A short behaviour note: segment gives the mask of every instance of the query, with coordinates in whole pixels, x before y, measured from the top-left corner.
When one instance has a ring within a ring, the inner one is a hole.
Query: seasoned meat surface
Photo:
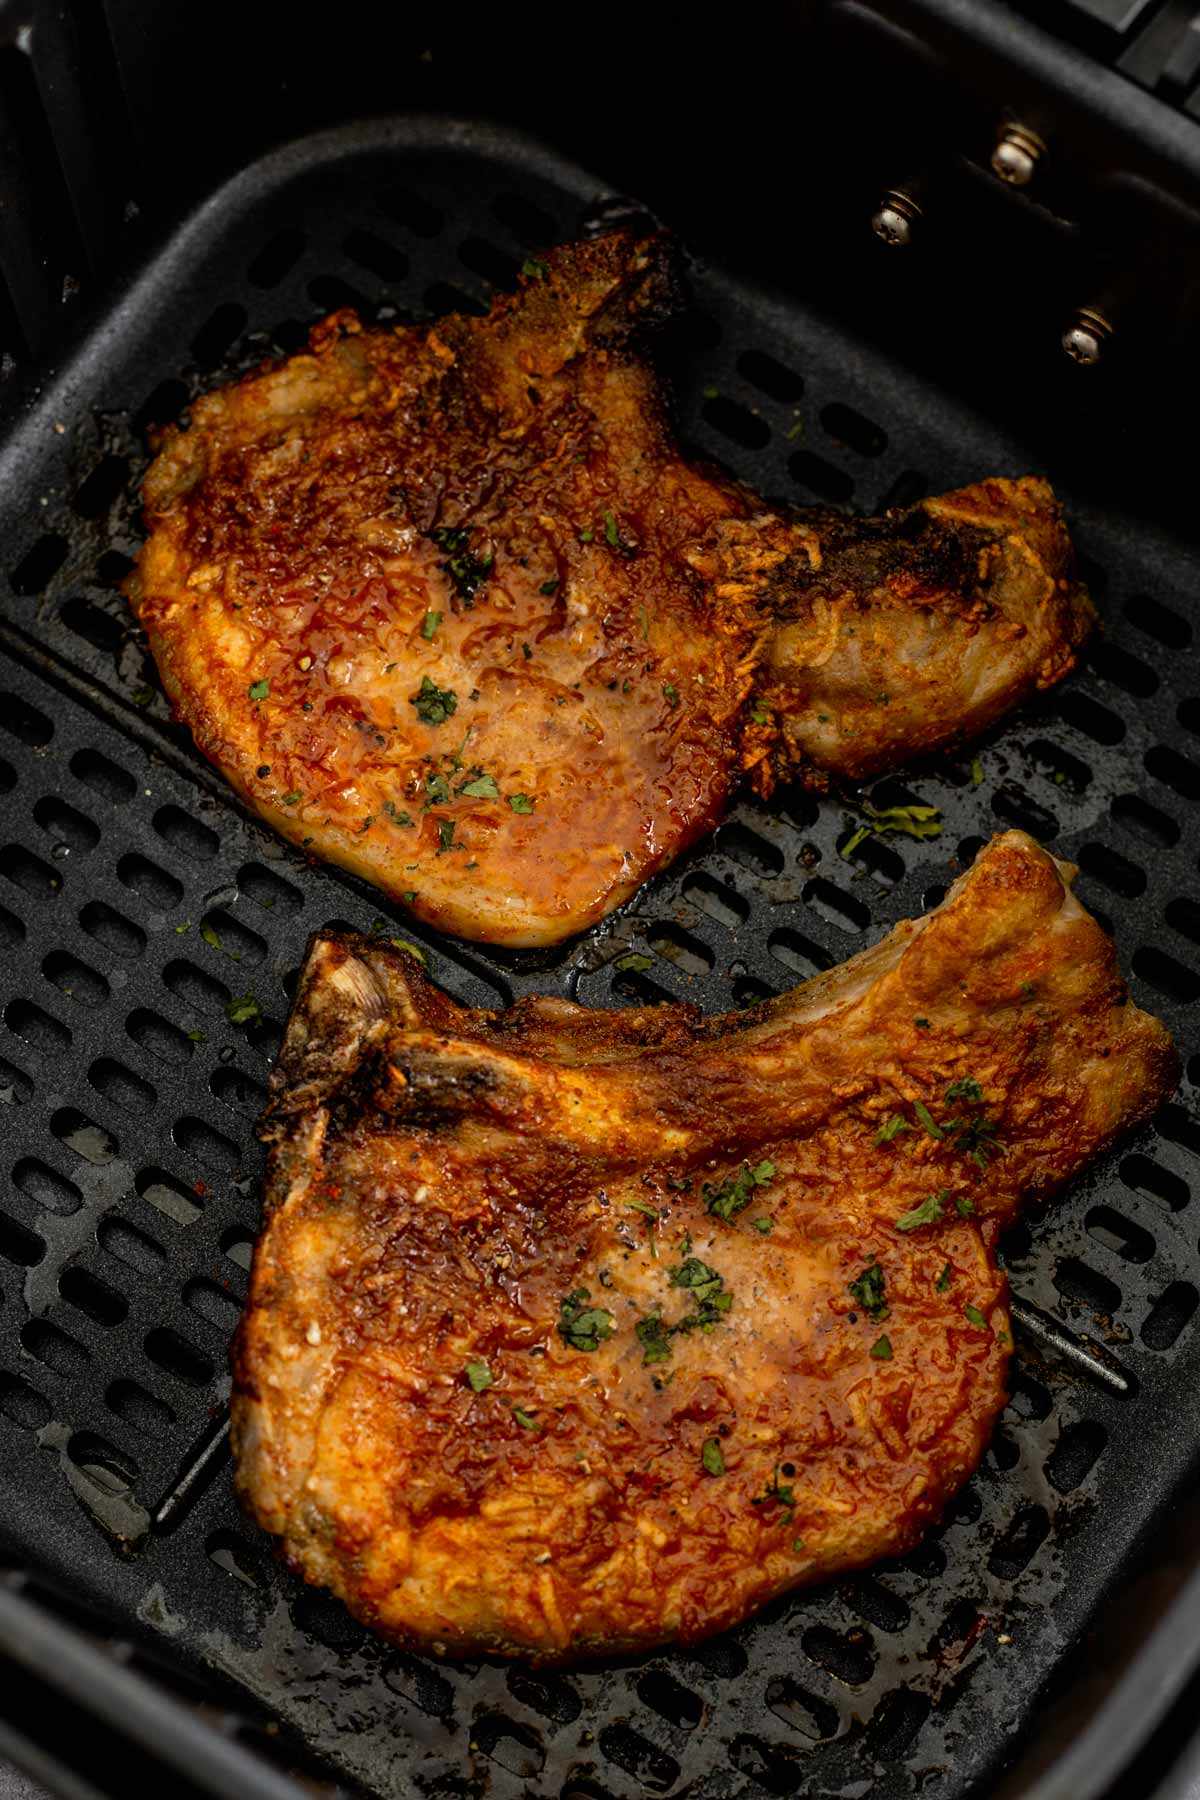
[[[644,344],[678,303],[671,256],[663,239],[616,234],[552,251],[488,315],[367,331],[346,311],[315,329],[310,351],[197,401],[188,429],[170,432],[144,483],[149,537],[128,587],[177,714],[249,803],[286,836],[372,880],[434,927],[513,946],[554,942],[593,923],[715,823],[744,775],[764,794],[781,775],[815,784],[868,772],[965,736],[1068,669],[1092,619],[1055,500],[1041,480],[996,480],[872,521],[783,511],[678,452]]]
[[[464,1009],[432,985],[405,950],[347,935],[313,940],[262,1126],[270,1148],[265,1221],[235,1352],[234,1428],[240,1495],[296,1568],[385,1636],[416,1647],[561,1660],[699,1638],[735,1623],[776,1594],[909,1550],[976,1466],[1004,1398],[1011,1332],[996,1239],[1026,1196],[1051,1194],[1158,1104],[1176,1082],[1176,1058],[1164,1027],[1128,1002],[1109,939],[1069,893],[1069,870],[1015,831],[992,841],[938,909],[795,992],[747,1012],[707,1021],[687,1006],[605,1012],[540,998],[495,1014]]]

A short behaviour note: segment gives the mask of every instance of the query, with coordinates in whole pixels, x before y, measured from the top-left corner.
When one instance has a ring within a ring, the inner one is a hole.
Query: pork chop
[[[717,822],[741,778],[766,794],[780,777],[816,784],[872,772],[966,737],[1069,669],[1093,619],[1055,499],[1042,480],[995,480],[870,521],[774,508],[718,470],[680,455],[644,342],[679,302],[667,243],[617,233],[548,253],[488,315],[366,331],[349,311],[314,330],[310,351],[198,400],[187,429],[170,431],[144,482],[148,538],[127,588],[177,715],[249,804],[289,839],[371,880],[433,927],[510,946],[553,943],[592,924]]]
[[[241,1499],[297,1570],[386,1637],[418,1648],[563,1660],[695,1640],[736,1623],[775,1595],[911,1549],[977,1465],[1004,1398],[1011,1330],[996,1242],[1026,1197],[1050,1195],[1159,1104],[1178,1076],[1166,1029],[1127,1000],[1111,941],[1069,892],[1070,871],[1017,831],[993,840],[938,909],[786,997],[708,1021],[687,1005],[607,1012],[536,998],[499,1013],[466,1010],[431,985],[407,951],[354,936],[320,936],[312,943],[261,1128],[270,1148],[264,1224],[235,1351],[234,1434]]]

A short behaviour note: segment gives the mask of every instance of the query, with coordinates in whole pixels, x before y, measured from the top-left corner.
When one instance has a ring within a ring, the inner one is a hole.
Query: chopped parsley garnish
[[[421,629],[421,637],[427,641],[432,640],[443,620],[443,615],[440,611],[430,610],[425,613]]]
[[[531,257],[526,259],[522,266],[521,273],[528,278],[541,280],[550,273],[549,264],[543,260],[535,257]]]
[[[655,1313],[639,1320],[635,1328],[635,1333],[644,1350],[643,1367],[671,1359],[670,1332],[659,1314]]]
[[[725,1474],[725,1464],[721,1444],[717,1437],[709,1437],[703,1444],[701,1456],[702,1465],[708,1475],[716,1477]]]
[[[624,1202],[627,1208],[636,1210],[652,1220],[657,1220],[659,1216],[658,1209],[646,1201],[636,1198]]]
[[[240,961],[241,957],[239,953],[228,949],[222,942],[215,927],[207,921],[202,921],[200,928],[200,934],[203,940],[211,947],[229,956],[231,960]]]
[[[482,557],[475,556],[468,548],[470,533],[469,527],[454,528],[436,528],[430,535],[435,543],[448,553],[448,560],[439,566],[445,572],[449,574],[457,592],[469,610],[473,603],[474,595],[486,580],[493,562],[493,554],[490,550]]]
[[[293,789],[281,796],[281,803],[285,805],[294,805],[298,803],[302,800],[303,796],[300,790]]]
[[[848,860],[861,843],[871,836],[878,836],[890,832],[901,832],[917,839],[934,838],[942,833],[941,815],[937,808],[926,805],[897,806],[878,810],[865,801],[862,806],[868,821],[858,827],[838,852],[841,857]]]
[[[802,1537],[794,1537],[792,1544],[792,1549],[794,1554],[802,1554],[805,1548],[805,1543]]]
[[[703,1193],[707,1212],[727,1222],[748,1204],[755,1188],[769,1182],[777,1172],[773,1162],[765,1159],[753,1168],[745,1163],[735,1176],[729,1177],[719,1184],[704,1184]]]
[[[552,578],[540,584],[538,591],[542,596],[551,596],[556,592],[560,584],[558,578]],[[528,655],[528,646],[524,646]]]
[[[914,1027],[921,1029],[930,1029],[930,1020],[925,1017],[915,1017],[913,1021]]]
[[[974,1217],[976,1211],[974,1204],[968,1196],[957,1195],[954,1204],[959,1215],[964,1218]]]
[[[874,1322],[880,1322],[889,1316],[889,1308],[886,1301],[884,1272],[877,1260],[872,1260],[854,1281],[848,1284],[848,1290],[854,1300]]]
[[[869,1354],[872,1359],[884,1361],[893,1359],[893,1351],[889,1338],[885,1334],[880,1336],[870,1349]]]
[[[681,1319],[670,1329],[674,1333],[685,1333],[698,1328],[710,1330],[732,1306],[733,1294],[725,1289],[722,1276],[698,1258],[689,1255],[680,1267],[668,1272],[671,1285],[685,1289],[691,1293],[696,1310]]]
[[[439,817],[436,821],[439,841],[436,854],[441,855],[456,847],[454,841],[456,826],[455,821]]]
[[[781,1521],[786,1527],[791,1525],[796,1503],[793,1484],[779,1482],[780,1464],[775,1464],[770,1482],[765,1485],[763,1493],[752,1498],[751,1504],[755,1506],[777,1503],[781,1509]]]
[[[992,1154],[1005,1154],[1005,1147],[997,1137],[994,1123],[981,1116],[974,1119],[961,1122],[955,1121],[947,1122],[947,1132],[953,1127],[955,1148],[968,1156],[982,1171],[986,1171]]]
[[[449,804],[452,798],[449,784],[445,776],[435,773],[427,776],[425,782],[427,797],[425,805],[425,811],[432,805]]]
[[[248,689],[248,694],[251,701],[258,702],[265,700],[270,695],[270,681],[266,678],[262,678],[251,684]]]
[[[615,970],[623,972],[642,972],[653,967],[653,957],[639,953],[630,953],[615,959],[613,966]]]
[[[987,1322],[983,1314],[978,1307],[972,1304],[964,1306],[964,1314],[970,1324],[981,1329],[986,1329]]]
[[[770,713],[765,703],[760,701],[751,706],[750,715],[753,722],[760,725],[765,725],[770,722]]]
[[[908,1121],[900,1114],[892,1114],[876,1134],[874,1141],[875,1147],[890,1142],[901,1133],[913,1129]]]
[[[436,727],[446,722],[457,710],[457,696],[453,690],[438,688],[429,676],[424,675],[419,691],[409,697],[409,703],[415,706],[419,718],[425,723]]]
[[[979,1083],[972,1077],[965,1077],[952,1083],[947,1087],[945,1096],[947,1103],[962,1099],[976,1104],[983,1100],[983,1091]]]
[[[389,799],[382,803],[382,810],[398,828],[414,828],[414,822],[407,810],[398,810],[395,803]]]
[[[510,1407],[516,1423],[525,1430],[536,1431],[542,1429],[534,1413],[528,1411],[515,1404]]]
[[[918,1121],[927,1134],[935,1139],[943,1139],[946,1135],[945,1130],[935,1122],[927,1107],[920,1101],[916,1101],[914,1108]]]
[[[484,773],[463,784],[458,790],[459,794],[465,797],[487,799],[500,799],[499,789],[492,775]]]
[[[773,1228],[774,1220],[768,1216],[762,1216],[754,1219],[752,1223],[755,1229],[763,1236],[770,1234]]]
[[[981,759],[977,756],[972,758],[970,768],[972,784],[977,787],[983,784],[984,778],[984,771]]]
[[[194,1043],[200,1044],[206,1041],[206,1037],[204,1032],[198,1028],[193,1028],[186,1033],[187,1038]]]
[[[899,1217],[895,1222],[897,1230],[904,1233],[915,1231],[925,1225],[934,1223],[944,1215],[944,1202],[949,1198],[948,1190],[944,1190],[929,1196],[922,1202]]]
[[[663,684],[662,690],[663,694],[671,708],[677,708],[679,703],[679,698],[677,688],[672,684],[668,682]]]
[[[940,1293],[947,1291],[951,1285],[952,1275],[952,1264],[947,1262],[937,1279],[935,1286],[936,1291]]]
[[[225,1017],[233,1026],[253,1023],[261,1018],[261,1010],[258,1002],[251,991],[244,995],[230,1000],[225,1007]]]
[[[466,1362],[463,1372],[466,1381],[474,1393],[480,1393],[493,1384],[493,1377],[487,1362],[481,1359]]]
[[[605,529],[604,533],[607,543],[613,547],[619,547],[620,541],[618,530],[613,513],[606,509],[602,514]]]
[[[535,802],[534,798],[523,793],[509,796],[509,804],[512,811],[517,814],[531,814],[534,809]]]
[[[566,1343],[575,1349],[586,1352],[595,1351],[614,1332],[614,1316],[605,1309],[588,1307],[586,1303],[590,1298],[590,1290],[580,1287],[564,1298],[560,1305],[559,1332]]]
[[[591,543],[594,539],[594,532],[589,529],[586,529],[579,532],[578,536],[581,543]]]
[[[388,940],[391,945],[406,952],[424,964],[427,960],[424,951],[409,941],[393,936]],[[416,898],[415,891],[403,896],[409,901]]]

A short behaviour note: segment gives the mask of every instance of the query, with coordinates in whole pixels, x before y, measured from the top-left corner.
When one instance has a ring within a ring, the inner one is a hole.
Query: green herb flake
[[[972,1304],[964,1306],[964,1314],[970,1324],[980,1329],[986,1329],[987,1322],[983,1314],[978,1307]]]
[[[191,920],[186,920],[181,923],[176,925],[174,929],[176,933],[181,935],[187,932],[191,926]]]
[[[703,1191],[707,1212],[728,1222],[748,1204],[755,1188],[768,1182],[776,1175],[776,1165],[765,1159],[752,1169],[747,1163],[733,1176],[718,1184],[704,1184]]]
[[[424,675],[419,691],[409,697],[409,703],[414,706],[421,721],[433,727],[440,726],[457,711],[457,696],[453,690],[438,688],[429,676]]]
[[[442,855],[456,847],[454,841],[456,826],[455,821],[439,817],[436,822],[439,840],[436,855]]]
[[[951,1284],[953,1271],[951,1263],[947,1261],[935,1283],[936,1292],[942,1293],[947,1291]]]
[[[636,1198],[623,1202],[626,1208],[636,1210],[652,1220],[656,1221],[660,1215],[658,1209],[646,1201]]]
[[[754,1219],[752,1222],[754,1229],[764,1236],[769,1235],[773,1229],[774,1221],[770,1216],[762,1216]]]
[[[663,684],[662,691],[665,698],[672,709],[677,708],[679,704],[679,696],[676,687],[672,684],[668,682]]]
[[[397,828],[415,829],[414,821],[406,810],[399,810],[394,801],[387,800],[382,803],[382,810]]]
[[[481,1359],[466,1362],[463,1372],[464,1378],[473,1392],[480,1393],[492,1385],[494,1379],[487,1362]]]
[[[198,1044],[203,1043],[207,1040],[204,1032],[198,1028],[194,1028],[185,1033],[189,1040]]]
[[[431,641],[434,637],[443,620],[443,615],[440,611],[430,610],[425,613],[421,629],[421,637],[427,641]]]
[[[527,278],[540,280],[545,278],[550,272],[550,267],[548,263],[540,258],[532,257],[526,259],[522,265],[521,274]]]
[[[588,1307],[586,1303],[590,1298],[590,1290],[581,1287],[566,1296],[560,1304],[558,1327],[560,1335],[571,1348],[586,1352],[596,1351],[604,1341],[614,1333],[614,1316],[605,1309]]]
[[[964,1195],[957,1195],[954,1202],[956,1210],[961,1217],[966,1218],[975,1216],[976,1212],[975,1205],[969,1197]]]
[[[872,1359],[883,1361],[893,1360],[893,1352],[889,1337],[885,1334],[879,1337],[870,1349],[869,1354]]]
[[[509,797],[509,805],[514,814],[528,815],[533,812],[535,804],[535,798],[520,792]]]
[[[643,1368],[671,1359],[670,1332],[659,1314],[654,1313],[638,1321],[634,1332],[644,1351]]]
[[[591,543],[594,539],[594,533],[589,529],[584,529],[579,532],[578,536],[581,543]]]
[[[876,1259],[866,1266],[855,1280],[848,1284],[848,1291],[857,1304],[873,1322],[880,1322],[889,1316],[889,1308],[886,1300],[884,1271]]]
[[[605,540],[612,547],[619,547],[620,541],[618,530],[613,513],[606,509],[603,514]]]
[[[792,1549],[794,1554],[802,1554],[805,1548],[805,1543],[802,1537],[795,1537],[792,1542]]]
[[[270,693],[270,679],[262,678],[251,684],[248,689],[248,695],[251,701],[260,702],[266,699]]]
[[[228,1022],[236,1026],[253,1023],[261,1019],[261,1009],[257,1000],[251,991],[244,995],[230,1000],[225,1007],[225,1016]]]
[[[300,790],[290,790],[281,796],[281,803],[289,806],[297,804],[302,800],[303,796]]]
[[[515,1421],[523,1430],[538,1431],[541,1427],[534,1413],[526,1410],[515,1404],[510,1407]]]
[[[919,1029],[927,1030],[931,1028],[929,1019],[925,1017],[916,1017],[913,1021],[914,1026]]]
[[[757,702],[751,707],[750,716],[753,722],[759,725],[767,725],[770,721],[770,712],[764,702]]]
[[[984,771],[981,759],[977,756],[972,758],[970,769],[971,779],[973,786],[977,787],[983,784],[984,778]]]
[[[612,965],[614,969],[621,972],[642,972],[653,967],[654,957],[638,953],[631,953],[617,958]]]
[[[460,795],[471,798],[492,799],[499,799],[500,795],[498,787],[493,776],[485,773],[463,784],[458,791]]]
[[[972,1077],[966,1077],[955,1081],[947,1087],[945,1097],[948,1103],[962,1099],[972,1103],[980,1103],[983,1099],[983,1091],[979,1083]]]
[[[945,1130],[934,1121],[932,1116],[922,1101],[916,1101],[914,1108],[918,1121],[927,1134],[935,1139],[940,1140],[946,1136]]]
[[[427,961],[425,953],[421,948],[407,940],[392,936],[388,941],[394,947],[406,952],[423,964]],[[416,898],[415,891],[404,897],[409,900]]]
[[[424,810],[428,810],[431,805],[451,804],[452,797],[448,781],[441,773],[427,775],[425,784],[427,796]]]
[[[947,1189],[929,1196],[922,1202],[902,1215],[895,1221],[896,1229],[903,1233],[909,1233],[935,1222],[943,1216],[945,1202],[949,1197]]]
[[[913,1129],[910,1124],[901,1114],[892,1114],[878,1132],[873,1140],[875,1147],[892,1141],[903,1132]]]
[[[877,809],[868,802],[862,802],[862,809],[867,815],[866,823],[857,828],[839,853],[844,859],[849,859],[857,847],[869,836],[881,836],[890,832],[899,832],[917,839],[925,839],[939,836],[943,829],[939,810],[931,806],[918,804]]]
[[[140,708],[144,708],[150,705],[154,699],[154,690],[149,687],[139,687],[130,695],[131,703]]]
[[[553,595],[557,590],[560,584],[559,578],[552,578],[540,584],[538,590],[539,594],[547,597]],[[528,646],[525,647],[528,655]]]
[[[726,1468],[720,1441],[715,1437],[709,1437],[703,1444],[701,1455],[702,1466],[708,1475],[718,1477],[725,1474]]]
[[[440,565],[441,570],[449,575],[458,594],[469,610],[473,603],[474,595],[486,580],[493,561],[493,553],[489,551],[482,557],[475,556],[469,549],[470,529],[465,527],[453,528],[436,528],[430,535],[433,541],[448,553],[448,560]]]

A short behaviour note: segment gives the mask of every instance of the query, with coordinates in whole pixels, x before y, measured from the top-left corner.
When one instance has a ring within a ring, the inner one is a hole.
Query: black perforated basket
[[[27,409],[0,452],[0,547],[11,590],[0,635],[0,1098],[6,1101],[0,1228],[0,1513],[13,1546],[137,1633],[165,1634],[176,1656],[231,1678],[330,1763],[379,1797],[792,1794],[965,1796],[993,1777],[1029,1732],[1048,1688],[1194,1467],[1200,1434],[1200,1249],[1191,1203],[1200,1127],[1190,1108],[1200,989],[1200,674],[1193,659],[1195,559],[1144,523],[1094,511],[1054,467],[1107,629],[1079,674],[975,749],[872,787],[876,803],[921,800],[941,808],[943,835],[925,843],[868,839],[845,857],[851,807],[786,791],[769,808],[744,800],[717,833],[586,938],[553,952],[501,953],[436,938],[403,920],[437,980],[462,1001],[490,1005],[546,990],[596,1005],[685,997],[712,1011],[741,1006],[827,968],[937,900],[991,831],[1016,823],[1080,865],[1080,896],[1113,930],[1137,1000],[1164,1016],[1190,1059],[1183,1097],[1006,1246],[1015,1291],[1098,1351],[1097,1375],[1022,1340],[1008,1410],[977,1476],[917,1552],[836,1587],[794,1597],[705,1647],[561,1676],[493,1664],[439,1664],[377,1643],[329,1599],[287,1577],[237,1510],[216,1443],[227,1389],[225,1358],[256,1231],[260,1155],[252,1132],[307,934],[335,920],[368,932],[401,917],[352,879],[311,864],[244,815],[176,728],[117,585],[135,553],[145,428],[179,416],[197,390],[299,345],[322,312],[351,304],[371,320],[485,305],[532,248],[579,232],[606,197],[601,183],[526,140],[446,121],[412,121],[318,135],[265,159],[207,202]],[[1023,473],[1037,456],[794,302],[695,266],[692,305],[666,352],[685,439],[767,492],[872,511],[990,473]]]

